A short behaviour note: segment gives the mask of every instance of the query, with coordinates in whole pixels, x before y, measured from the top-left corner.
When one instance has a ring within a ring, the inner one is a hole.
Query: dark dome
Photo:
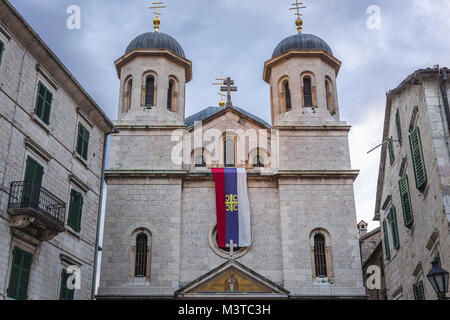
[[[133,40],[131,41],[126,50],[125,54],[132,51],[136,49],[167,49],[180,56],[185,58],[184,50],[183,49],[176,39],[169,35],[164,33],[158,32],[147,32],[149,33],[144,33],[138,36]]]
[[[288,37],[280,42],[273,52],[272,59],[290,50],[312,50],[316,49],[325,51],[332,55],[333,53],[331,48],[325,41],[318,37],[314,35],[310,34],[305,34],[301,33],[296,35]]]

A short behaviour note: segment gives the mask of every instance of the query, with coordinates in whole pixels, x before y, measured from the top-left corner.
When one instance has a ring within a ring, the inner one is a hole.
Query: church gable
[[[248,297],[268,296],[271,297],[288,297],[289,292],[267,279],[241,264],[235,261],[229,261],[177,291],[176,296],[181,298],[190,297],[203,297],[226,296],[231,295],[235,297],[243,296]]]

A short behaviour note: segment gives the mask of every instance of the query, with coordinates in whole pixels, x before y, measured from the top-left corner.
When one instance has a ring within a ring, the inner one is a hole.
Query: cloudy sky
[[[304,32],[318,35],[329,43],[335,54],[343,63],[338,79],[341,118],[353,126],[350,138],[350,144],[353,168],[362,170],[355,186],[357,217],[368,222],[371,229],[378,226],[376,222],[372,222],[379,160],[379,150],[367,155],[367,151],[381,142],[386,91],[395,87],[408,75],[417,69],[438,65],[450,67],[450,0],[304,0],[308,8],[304,13]],[[187,85],[186,114],[190,115],[208,106],[217,104],[217,88],[210,84],[221,71],[235,79],[239,89],[232,99],[235,104],[270,122],[269,87],[262,79],[263,65],[271,56],[273,50],[282,39],[296,33],[292,11],[287,10],[294,0],[164,0],[168,8],[163,11],[161,31],[174,36],[182,45],[188,58],[193,62],[193,80]],[[119,83],[113,62],[122,55],[129,42],[140,33],[152,31],[152,11],[147,9],[152,0],[10,0],[18,10],[104,110],[111,119],[116,119]],[[66,27],[67,9],[71,4],[81,7],[81,30],[70,30]],[[373,5],[380,7],[381,22],[380,29],[369,29],[366,22],[370,17],[366,10]]]

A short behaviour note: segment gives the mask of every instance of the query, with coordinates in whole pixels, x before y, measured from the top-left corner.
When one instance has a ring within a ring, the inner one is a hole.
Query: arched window
[[[132,79],[130,78],[126,83],[126,88],[125,88],[123,104],[122,111],[124,113],[129,111],[131,107],[132,89]]]
[[[325,244],[325,238],[321,233],[317,233],[314,237],[314,251],[315,271],[316,277],[327,277],[327,266]]]
[[[312,91],[311,78],[305,76],[303,79],[303,87],[304,103],[305,103],[304,107],[313,107]]]
[[[173,80],[169,80],[169,84],[167,96],[167,109],[171,111],[173,111],[173,105],[174,97],[173,93],[174,89],[174,82]]]
[[[203,155],[200,155],[196,157],[195,163],[195,167],[202,167],[202,168],[206,167],[206,163],[205,158]]]
[[[226,138],[224,142],[224,163],[225,167],[235,167],[235,143],[233,138]]]
[[[255,168],[258,167],[264,167],[264,161],[261,155],[260,156],[260,151],[258,148],[257,153],[253,160],[253,165]]]
[[[146,81],[145,100],[145,106],[154,106],[155,104],[154,98],[155,96],[155,80],[154,76],[151,75],[147,77]]]
[[[289,82],[287,81],[285,81],[283,91],[284,89],[285,101],[286,112],[290,111],[292,108],[291,95],[289,86]]]
[[[326,102],[328,111],[332,114],[334,114],[335,113],[334,106],[333,96],[331,84],[329,80],[327,79],[325,79],[326,98]]]
[[[147,275],[147,269],[148,247],[148,238],[146,234],[145,233],[141,233],[137,235],[136,239],[136,243],[135,266],[135,277],[146,277]]]

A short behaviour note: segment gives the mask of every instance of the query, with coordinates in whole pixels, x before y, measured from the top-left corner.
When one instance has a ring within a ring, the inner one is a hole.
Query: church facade
[[[120,82],[118,120],[113,123],[120,132],[111,136],[110,167],[106,172],[107,194],[100,285],[97,299],[156,298],[287,298],[300,299],[327,298],[365,298],[357,230],[353,185],[359,171],[351,169],[348,141],[350,126],[340,119],[336,80],[341,64],[325,41],[314,35],[299,33],[282,41],[276,48],[271,59],[265,62],[263,78],[270,91],[271,124],[228,102],[226,106],[209,107],[189,117],[185,117],[185,87],[192,77],[192,64],[176,39],[161,32],[149,32],[138,36],[115,63]],[[236,248],[233,254],[217,246],[215,183],[210,169],[223,167],[246,168],[251,215],[252,243],[250,247]]]

